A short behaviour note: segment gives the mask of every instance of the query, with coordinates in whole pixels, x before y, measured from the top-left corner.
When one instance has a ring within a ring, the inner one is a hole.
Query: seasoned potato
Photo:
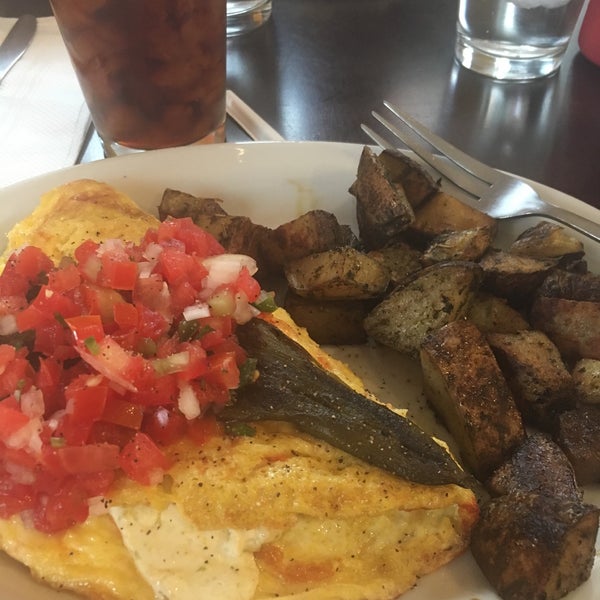
[[[539,259],[558,258],[566,255],[579,254],[583,254],[584,248],[581,241],[568,233],[565,228],[557,224],[546,221],[542,221],[521,233],[515,241],[511,244],[509,251],[514,254],[517,254]]]
[[[483,227],[488,228],[493,236],[497,230],[497,221],[490,216],[467,205],[455,197],[443,191],[438,191],[419,207],[415,214],[415,219],[410,228],[411,233],[420,239],[430,240],[441,234],[451,231],[458,231]]]
[[[388,150],[384,150],[378,157],[379,161],[384,165],[388,172],[389,177],[391,181],[401,183],[407,198],[412,207],[416,208],[434,193],[439,190],[439,182],[435,181],[431,176],[421,165],[404,154],[400,151]]]
[[[486,478],[505,461],[526,436],[522,420],[505,379],[483,334],[470,321],[462,320],[450,323],[426,336],[420,352],[424,391],[428,402],[456,440],[462,458],[471,471],[482,480]]]
[[[284,307],[298,325],[305,328],[312,339],[320,344],[344,345],[365,343],[367,338],[363,323],[364,319],[372,306],[372,302],[361,300],[329,300],[325,301],[302,297],[288,290],[285,296]]]
[[[532,326],[546,333],[551,340],[555,343],[566,360],[576,360],[583,358],[600,359],[600,302],[581,301],[540,295],[535,300],[530,313],[530,319]]]
[[[388,270],[379,262],[371,258],[367,255],[351,247],[345,247],[314,254],[289,262],[285,269],[285,274],[290,288],[300,296],[324,299],[360,299],[371,298],[381,295],[386,289],[390,279]]]
[[[581,502],[545,494],[531,493],[514,493],[495,498],[482,509],[481,517],[473,532],[471,546],[473,556],[485,575],[504,600],[558,600],[589,578],[595,555],[595,542],[598,529],[598,508]]]
[[[582,492],[578,485],[573,467],[561,448],[547,435],[539,432],[535,432],[528,435],[518,447],[510,458],[496,470],[486,484],[487,489],[492,495],[497,496],[513,493],[538,493],[574,501],[582,501]]]
[[[392,241],[414,221],[414,212],[401,183],[391,181],[389,172],[370,148],[365,146],[361,154],[356,179],[348,191],[356,197],[357,219],[361,239],[370,250],[382,247]]]
[[[467,318],[475,324],[482,332],[513,333],[523,330],[530,329],[529,323],[519,311],[509,305],[506,299],[497,297],[492,294],[481,291],[474,295],[474,297],[467,312]]]
[[[364,323],[367,333],[378,342],[401,352],[417,357],[422,341],[427,333],[463,316],[466,312],[473,294],[479,285],[481,276],[480,269],[477,264],[469,262],[451,262],[437,264],[418,272],[404,284],[398,287],[370,312]]]
[[[290,261],[298,259],[308,255],[346,246],[353,246],[357,244],[356,238],[348,226],[340,224],[334,214],[321,210],[312,210],[270,231],[261,239],[261,252],[269,268],[274,271],[280,271]]]
[[[582,485],[600,482],[600,406],[594,405],[581,405],[572,410],[562,413],[559,417],[558,431],[556,435],[556,440],[567,456],[574,468],[578,483]]]
[[[410,276],[423,268],[422,262],[422,252],[403,242],[397,242],[392,245],[368,252],[368,256],[380,262],[388,271],[390,275],[390,286],[393,288],[405,280]]]
[[[485,227],[478,227],[478,228],[447,232],[439,235],[434,238],[425,250],[423,257],[424,264],[431,264],[438,262],[455,260],[476,261],[480,259],[489,248],[492,242],[493,236],[489,228]]]
[[[506,298],[514,305],[521,306],[529,304],[533,294],[556,264],[555,260],[541,260],[512,254],[498,250],[490,250],[483,257],[479,263],[484,271],[484,288],[498,296]]]
[[[577,395],[577,398],[580,402],[594,404],[600,404],[600,360],[588,359],[581,359],[575,365],[572,371],[572,375]]]
[[[575,390],[573,380],[563,361],[557,348],[543,332],[532,330],[526,330],[515,333],[492,333],[487,336],[488,341],[503,372],[526,424],[551,432],[555,428],[557,414],[574,406],[575,398]]]

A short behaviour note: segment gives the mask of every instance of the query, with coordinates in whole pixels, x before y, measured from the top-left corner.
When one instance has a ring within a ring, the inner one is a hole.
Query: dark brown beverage
[[[107,154],[122,153],[117,145],[132,149],[152,149],[184,145],[206,141],[223,141],[225,113],[226,57],[226,0],[51,0],[51,4],[97,130],[104,143]]]

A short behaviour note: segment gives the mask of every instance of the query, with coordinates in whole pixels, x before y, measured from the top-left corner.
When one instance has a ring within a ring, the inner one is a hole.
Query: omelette
[[[414,482],[374,466],[285,422],[265,420],[252,425],[253,435],[216,435],[200,446],[184,438],[164,448],[173,463],[160,483],[145,486],[121,476],[106,495],[92,503],[88,519],[67,529],[49,534],[34,529],[18,514],[0,521],[0,549],[28,567],[34,577],[57,589],[69,590],[94,600],[186,600],[199,597],[238,600],[285,598],[301,600],[392,600],[415,585],[418,579],[452,560],[467,549],[471,530],[478,517],[478,505],[472,489],[453,483],[436,485]],[[87,239],[99,241],[116,238],[139,241],[149,227],[157,227],[156,219],[140,210],[132,200],[105,184],[83,179],[60,187],[43,196],[40,206],[10,232],[2,262],[23,245],[39,246],[56,264]],[[321,365],[355,391],[376,402],[347,366],[329,356],[279,308],[269,320],[308,352]]]

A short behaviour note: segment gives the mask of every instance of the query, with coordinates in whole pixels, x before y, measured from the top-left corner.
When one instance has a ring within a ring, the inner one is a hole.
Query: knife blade
[[[21,15],[13,26],[0,46],[0,83],[14,65],[22,56],[30,44],[36,31],[37,25],[37,18],[31,15]]]

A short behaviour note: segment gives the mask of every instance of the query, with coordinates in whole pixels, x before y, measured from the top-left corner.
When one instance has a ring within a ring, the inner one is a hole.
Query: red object
[[[584,56],[594,63],[600,66],[600,0],[590,0],[581,27],[579,37],[579,46],[581,51]]]

